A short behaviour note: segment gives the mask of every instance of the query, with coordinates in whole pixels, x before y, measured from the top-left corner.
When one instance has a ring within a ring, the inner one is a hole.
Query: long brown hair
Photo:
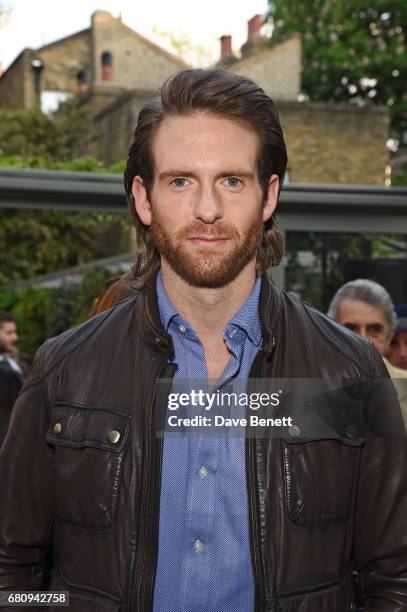
[[[248,78],[220,69],[191,69],[178,72],[166,80],[160,91],[145,104],[140,112],[124,175],[124,182],[130,211],[136,230],[137,243],[141,251],[134,267],[133,276],[138,287],[144,286],[156,273],[160,267],[160,254],[153,240],[148,227],[141,222],[135,209],[132,188],[134,177],[139,175],[142,179],[149,198],[154,180],[154,163],[151,145],[156,131],[165,118],[172,115],[187,115],[203,110],[220,117],[235,120],[255,130],[261,140],[257,162],[257,174],[265,199],[271,174],[275,174],[279,177],[281,189],[287,165],[287,153],[277,108],[272,99],[258,86]],[[257,273],[261,274],[272,265],[278,265],[281,259],[283,250],[283,240],[273,217],[265,223],[262,240],[256,255]]]

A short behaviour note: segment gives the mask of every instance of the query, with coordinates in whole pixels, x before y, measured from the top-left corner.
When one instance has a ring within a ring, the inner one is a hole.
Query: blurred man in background
[[[397,321],[397,316],[393,302],[387,290],[381,285],[368,279],[356,279],[345,284],[338,289],[329,306],[327,314],[352,331],[371,340],[378,351],[382,356],[390,375],[397,390],[405,424],[407,428],[407,372],[393,365],[385,355],[391,352],[391,344],[396,331]]]
[[[23,383],[24,378],[28,373],[28,364],[19,356],[17,346],[18,338],[16,321],[9,313],[0,311],[0,447],[2,443],[7,431],[12,408]]]

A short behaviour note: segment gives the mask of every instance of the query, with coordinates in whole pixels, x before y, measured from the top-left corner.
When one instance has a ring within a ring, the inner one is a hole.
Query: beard
[[[234,280],[248,263],[254,258],[262,240],[263,232],[262,207],[259,207],[259,213],[245,233],[241,233],[232,225],[220,222],[212,226],[197,221],[183,228],[174,234],[168,233],[157,218],[153,215],[150,231],[154,243],[160,254],[168,263],[175,273],[191,286],[205,288],[219,288],[225,286]],[[202,236],[227,238],[232,245],[228,252],[219,252],[215,247],[212,251],[207,247],[196,249],[191,253],[187,247],[189,238],[197,235]]]

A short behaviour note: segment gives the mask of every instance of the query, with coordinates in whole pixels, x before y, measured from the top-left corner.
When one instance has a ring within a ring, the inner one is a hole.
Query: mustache
[[[239,236],[239,232],[234,227],[224,223],[211,226],[209,226],[203,223],[193,223],[183,228],[176,234],[181,238],[190,238],[194,236],[204,236],[214,238],[220,237],[223,238],[234,238]]]

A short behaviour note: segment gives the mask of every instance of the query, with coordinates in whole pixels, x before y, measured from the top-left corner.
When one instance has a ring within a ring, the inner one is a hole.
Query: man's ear
[[[141,177],[138,175],[133,179],[132,189],[132,193],[134,200],[134,205],[139,218],[144,225],[149,226],[152,220],[152,216],[150,203],[147,196],[147,191],[143,181]]]
[[[263,205],[263,222],[266,223],[271,217],[276,208],[278,199],[279,186],[280,182],[278,177],[276,174],[272,174],[269,180],[268,188],[266,198]]]

